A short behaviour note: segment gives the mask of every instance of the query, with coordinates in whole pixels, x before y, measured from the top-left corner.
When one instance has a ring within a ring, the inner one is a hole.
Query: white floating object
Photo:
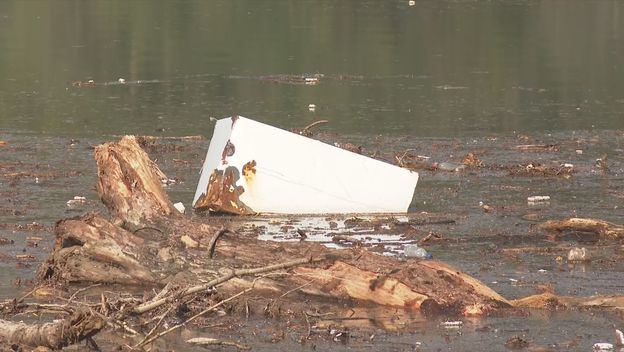
[[[325,143],[242,117],[234,117],[217,120],[193,202],[193,208],[221,212],[240,214],[269,213],[296,214],[341,213],[399,213],[406,212],[411,202],[418,179],[418,173],[338,148]]]
[[[617,329],[615,330],[616,338],[616,345],[619,346],[624,346],[624,334],[621,330]]]
[[[69,207],[73,207],[81,205],[86,203],[86,197],[80,196],[74,196],[73,199],[67,201],[66,204]]]
[[[602,343],[595,343],[592,348],[593,351],[613,351],[614,347],[612,344],[608,343],[600,342]]]
[[[409,0],[408,4],[410,5],[408,6],[413,6],[417,3],[416,2],[415,0]]]
[[[538,203],[549,202],[550,200],[550,196],[531,196],[527,198],[528,203]]]
[[[185,212],[185,207],[182,202],[178,202],[172,205],[181,213],[184,214]]]
[[[309,104],[308,106],[308,110],[311,111],[315,111],[316,107],[316,105],[314,104]]]
[[[459,328],[464,325],[462,321],[446,321],[441,323],[442,326],[448,328]]]
[[[125,84],[126,82],[127,81],[123,78],[119,78],[118,81],[120,84]]]
[[[578,149],[575,151],[577,155],[578,153],[579,155],[583,154],[583,150],[579,149]]]

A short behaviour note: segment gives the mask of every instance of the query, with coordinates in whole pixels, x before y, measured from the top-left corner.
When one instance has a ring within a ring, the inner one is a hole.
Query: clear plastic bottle
[[[432,259],[432,255],[423,248],[418,246],[417,244],[409,244],[404,246],[404,253],[405,257],[409,258],[426,259]]]

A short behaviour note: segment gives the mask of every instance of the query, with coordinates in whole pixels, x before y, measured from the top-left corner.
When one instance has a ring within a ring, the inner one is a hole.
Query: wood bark
[[[147,154],[139,145],[134,136],[124,136],[119,142],[107,143],[96,147],[95,154],[98,176],[96,187],[101,200],[115,217],[131,224],[138,224],[153,223],[163,218],[174,218],[179,217],[179,213],[173,206],[162,186],[162,181],[168,179],[154,162],[150,160]]]
[[[4,320],[0,320],[0,340],[9,344],[24,345],[35,347],[42,346],[54,349],[58,349],[80,341],[97,333],[105,326],[105,322],[100,318],[88,312],[77,311],[70,316],[59,321],[39,324],[28,324],[21,322],[13,322]]]
[[[53,254],[40,268],[38,273],[39,279],[54,279],[69,282],[113,283],[130,284],[153,283],[157,281],[153,273],[148,267],[154,262],[149,256],[143,254],[147,241],[92,213],[81,217],[63,220],[57,222],[55,231],[57,237]]]
[[[598,219],[584,218],[568,218],[570,219],[558,220],[552,220],[541,223],[540,228],[549,232],[556,232],[573,231],[595,233],[601,236],[616,238],[624,237],[624,226]]]

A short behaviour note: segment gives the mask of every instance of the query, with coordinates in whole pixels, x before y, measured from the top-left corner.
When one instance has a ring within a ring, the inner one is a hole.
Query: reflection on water
[[[624,76],[622,31],[619,15],[624,9],[623,2],[571,0],[563,2],[511,1],[417,1],[414,7],[406,1],[237,1],[135,2],[102,0],[85,2],[63,1],[2,1],[0,7],[0,130],[24,133],[87,135],[158,132],[170,135],[211,134],[210,116],[220,117],[241,114],[286,127],[302,126],[321,118],[329,119],[334,130],[356,134],[458,135],[529,130],[624,128]],[[285,85],[271,80],[234,78],[319,73],[324,75],[316,85]],[[74,87],[74,81],[117,82],[119,78],[140,84],[96,85],[92,87]],[[306,109],[311,102],[318,107],[313,113]]]

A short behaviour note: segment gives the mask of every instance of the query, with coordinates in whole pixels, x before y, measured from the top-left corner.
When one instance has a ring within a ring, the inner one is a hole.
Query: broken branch
[[[204,284],[191,287],[177,294],[176,297],[183,297],[206,290],[229,280],[233,278],[248,275],[252,275],[274,271],[284,269],[323,260],[310,257],[293,260],[288,262],[256,268],[231,270],[229,273],[221,276]],[[171,297],[166,297],[140,305],[133,310],[133,313],[137,314],[141,314],[156,308],[168,302]]]

